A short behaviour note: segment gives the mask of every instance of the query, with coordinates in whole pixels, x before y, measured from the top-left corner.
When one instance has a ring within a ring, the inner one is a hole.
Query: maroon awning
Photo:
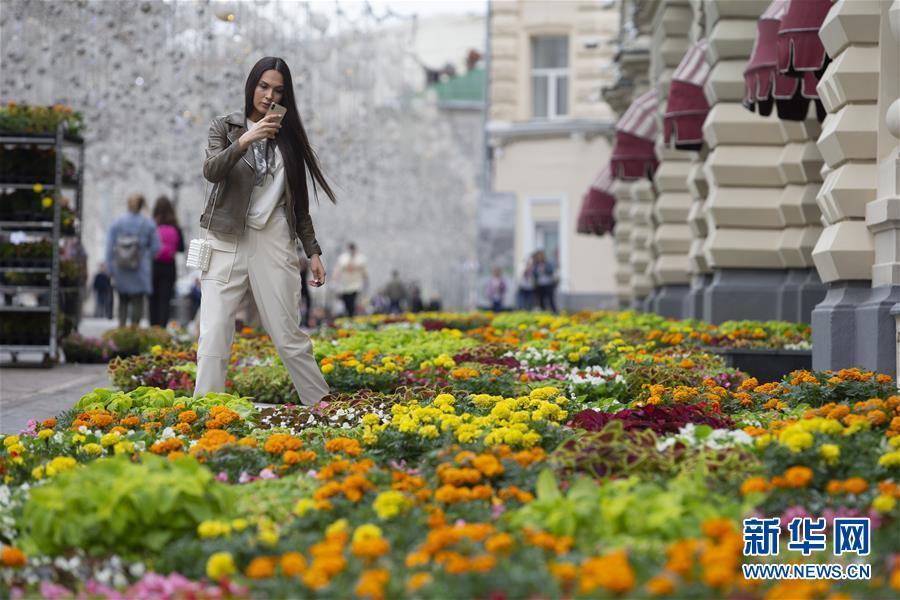
[[[613,180],[610,168],[607,164],[600,172],[584,196],[577,222],[577,231],[581,233],[599,235],[611,232],[614,226],[613,211],[615,204],[615,199],[611,192],[611,188]]]
[[[709,74],[710,68],[706,57],[707,43],[704,39],[690,48],[675,71],[670,85],[666,111],[664,115],[664,141],[668,144],[672,140],[674,148],[684,150],[699,150],[703,143],[702,127],[710,108],[703,89]]]
[[[610,162],[613,177],[621,179],[638,179],[644,177],[651,177],[658,164],[655,153],[655,139],[657,132],[656,116],[658,108],[658,102],[655,90],[651,90],[636,98],[616,124],[616,139]]]
[[[745,84],[744,105],[751,111],[756,110],[764,116],[771,114],[773,104],[779,117],[786,120],[806,120],[810,102],[814,100],[818,119],[823,121],[825,114],[824,107],[819,100],[816,87],[827,60],[822,44],[818,37],[818,31],[831,5],[831,0],[774,0],[758,20],[758,32],[750,59],[744,72]]]
[[[818,32],[832,5],[832,0],[788,0],[786,10],[781,19],[776,45],[779,71],[784,74],[801,76],[806,73],[823,74],[828,58]]]

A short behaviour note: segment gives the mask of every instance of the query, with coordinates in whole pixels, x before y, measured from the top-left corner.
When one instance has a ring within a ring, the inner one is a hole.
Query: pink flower
[[[244,484],[242,483],[247,483],[254,480],[256,478],[252,478],[247,472],[243,471],[242,471],[239,478],[239,483]]]
[[[277,476],[271,469],[267,468],[260,471],[259,476],[260,479],[277,479]]]
[[[806,511],[806,509],[800,506],[792,506],[785,510],[781,517],[781,524],[782,528],[786,529],[792,520],[796,518],[804,518],[812,516]]]
[[[229,479],[228,474],[224,471],[220,471],[216,476],[216,480],[219,481],[223,482],[228,483]]]
[[[72,592],[66,588],[57,584],[52,583],[48,581],[42,581],[39,587],[41,597],[48,600],[57,600],[63,598],[68,598],[72,597]]]
[[[492,514],[492,518],[496,520],[505,512],[506,508],[504,504],[493,504],[491,510]]]

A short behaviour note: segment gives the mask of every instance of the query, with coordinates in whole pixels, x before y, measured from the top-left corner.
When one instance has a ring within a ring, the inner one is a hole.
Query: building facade
[[[860,366],[883,372],[896,372],[894,308],[900,300],[900,144],[900,72],[895,65],[900,47],[900,0],[622,0],[618,81],[604,94],[621,113],[648,88],[655,90],[659,101],[655,173],[634,182],[623,178],[614,183],[619,301],[675,317],[696,317],[714,322],[750,318],[812,322],[814,369]],[[706,105],[700,143],[685,149],[671,130],[685,97],[675,90],[672,76],[700,46],[709,69],[694,108]],[[649,261],[652,282],[633,275]],[[637,206],[652,196],[651,220]],[[640,243],[651,238],[649,255]]]
[[[484,209],[490,214],[481,221],[488,228],[492,220],[511,223],[509,260],[504,264],[494,255],[480,256],[483,265],[501,266],[517,281],[530,254],[541,249],[556,267],[559,278],[556,300],[559,309],[597,308],[615,305],[615,263],[611,236],[580,235],[576,229],[583,194],[609,159],[611,149],[609,135],[616,115],[599,92],[614,80],[613,58],[619,23],[617,2],[576,1],[500,0],[490,2],[489,27],[489,106],[486,125],[490,153]]]

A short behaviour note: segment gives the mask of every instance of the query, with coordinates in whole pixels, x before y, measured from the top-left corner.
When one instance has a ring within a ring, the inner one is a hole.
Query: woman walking
[[[245,84],[244,108],[211,121],[203,174],[214,185],[201,218],[201,227],[209,229],[209,240],[213,249],[208,269],[201,276],[202,293],[197,377],[194,394],[199,397],[211,391],[224,391],[238,304],[249,286],[259,309],[262,325],[269,334],[304,405],[315,405],[330,391],[315,360],[311,340],[300,328],[300,266],[295,244],[298,238],[310,260],[311,286],[318,287],[325,283],[325,271],[310,214],[306,170],[311,176],[315,193],[320,186],[334,203],[336,199],[319,166],[296,107],[291,74],[287,65],[281,58],[265,57],[254,65]],[[287,108],[283,118],[268,112],[274,102]]]
[[[153,217],[157,225],[157,231],[160,242],[160,249],[153,261],[153,291],[150,297],[150,324],[164,327],[168,324],[170,317],[170,308],[176,280],[176,271],[175,258],[176,254],[185,250],[183,235],[177,223],[177,219],[172,204],[166,196],[160,196],[156,201],[153,211]]]

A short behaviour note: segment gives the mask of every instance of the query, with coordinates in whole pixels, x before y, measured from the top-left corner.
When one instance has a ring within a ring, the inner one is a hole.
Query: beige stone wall
[[[628,183],[631,200],[630,220],[632,225],[630,238],[631,252],[630,258],[631,270],[631,287],[634,298],[644,298],[652,292],[654,287],[653,272],[653,266],[656,256],[653,244],[654,227],[653,218],[653,208],[656,195],[652,182],[647,179],[641,179]]]
[[[491,4],[493,13],[492,17],[490,119],[500,121],[527,121],[532,116],[530,63],[531,59],[530,36],[546,34],[564,34],[569,36],[570,117],[585,119],[611,119],[615,116],[607,104],[601,101],[599,95],[600,89],[614,79],[613,54],[615,49],[609,42],[618,35],[619,13],[617,5],[593,0],[493,0]]]
[[[494,191],[516,193],[517,203],[515,245],[515,258],[517,266],[522,264],[527,254],[536,249],[533,234],[534,222],[538,220],[558,220],[560,240],[560,291],[576,294],[596,294],[613,295],[615,291],[613,244],[611,236],[591,236],[576,233],[576,223],[583,195],[596,175],[600,165],[609,160],[610,149],[609,142],[602,137],[579,141],[567,138],[520,140],[495,150],[494,167]]]
[[[632,206],[630,184],[620,180],[616,180],[613,185],[613,194],[617,200],[614,211],[614,216],[616,223],[613,235],[614,239],[616,296],[620,304],[625,305],[631,301],[634,296],[631,284],[632,275],[631,256],[632,251],[631,236],[633,225],[631,218],[631,204]]]
[[[823,184],[817,198],[826,226],[815,247],[813,257],[820,276],[824,282],[871,279],[875,245],[865,221],[867,204],[876,199],[878,178],[877,149],[879,116],[878,99],[880,60],[878,45],[883,3],[878,0],[839,0],[832,8],[820,31],[820,37],[832,61],[817,87],[828,112],[818,139],[818,147],[825,161]],[[900,57],[895,57],[893,77],[900,62]]]

